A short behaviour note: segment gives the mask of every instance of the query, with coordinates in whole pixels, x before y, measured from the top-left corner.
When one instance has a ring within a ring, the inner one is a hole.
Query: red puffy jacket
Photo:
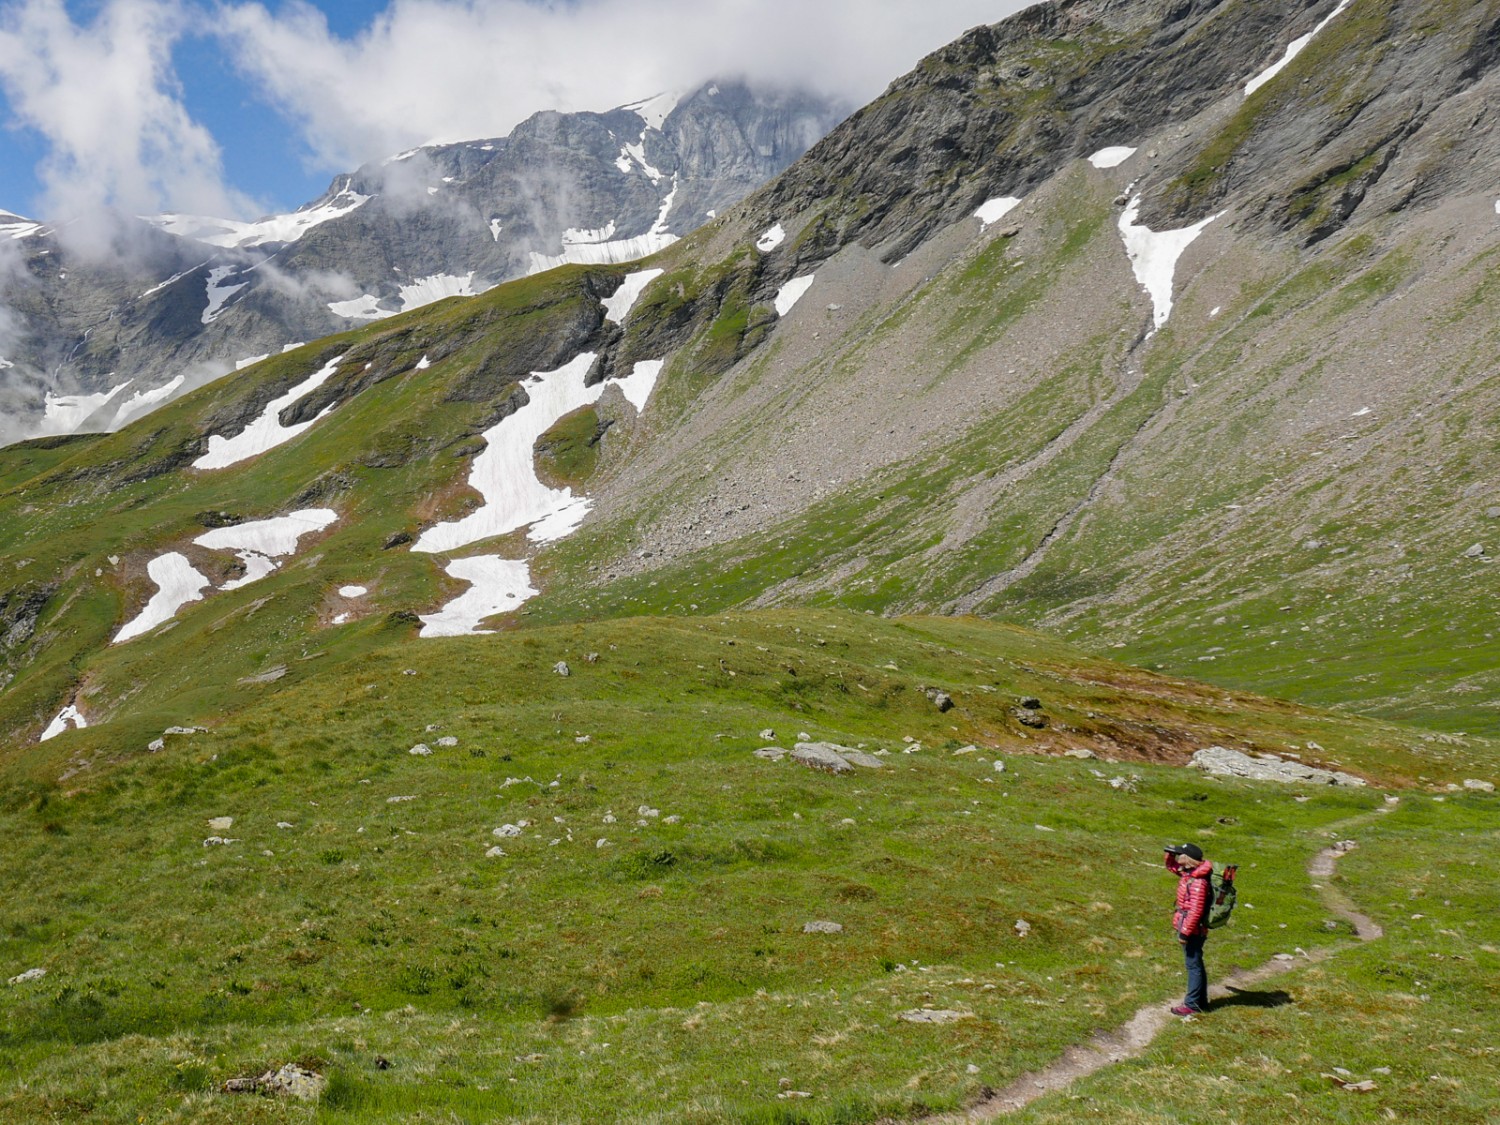
[[[1175,866],[1173,856],[1168,856],[1166,864],[1169,869],[1177,872],[1179,877],[1173,921],[1173,929],[1184,938],[1207,934],[1207,912],[1211,897],[1211,884],[1212,864],[1206,859],[1190,871],[1183,871]]]

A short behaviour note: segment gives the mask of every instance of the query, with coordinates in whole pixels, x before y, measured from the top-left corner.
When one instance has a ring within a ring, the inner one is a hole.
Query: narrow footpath
[[[1088,1044],[1071,1046],[1056,1062],[1041,1070],[1028,1072],[962,1113],[918,1119],[933,1125],[955,1125],[996,1120],[1023,1107],[1045,1094],[1056,1092],[1111,1065],[1142,1055],[1163,1031],[1177,1019],[1168,1010],[1170,998],[1141,1007],[1124,1025],[1110,1032],[1098,1032]],[[1385,931],[1327,882],[1333,875],[1337,860],[1356,846],[1353,840],[1343,840],[1317,853],[1309,862],[1307,871],[1328,911],[1353,925],[1360,943],[1382,939]],[[1233,991],[1253,987],[1307,964],[1322,962],[1351,947],[1346,941],[1293,956],[1284,954],[1255,967],[1231,974],[1210,989],[1210,1000],[1226,999]],[[1394,803],[1331,826],[1328,831],[1338,836],[1393,810]]]

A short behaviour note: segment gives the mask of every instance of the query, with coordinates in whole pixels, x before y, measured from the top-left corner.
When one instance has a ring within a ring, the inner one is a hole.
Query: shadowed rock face
[[[822,256],[855,240],[897,261],[942,227],[969,214],[988,197],[1026,195],[1071,159],[1166,132],[1222,101],[1222,128],[1205,131],[1168,151],[1141,181],[1144,223],[1156,230],[1188,225],[1253,183],[1258,199],[1249,205],[1257,222],[1309,245],[1342,227],[1367,200],[1384,212],[1493,184],[1500,160],[1493,115],[1482,110],[1494,96],[1491,70],[1500,52],[1500,15],[1491,4],[1444,6],[1421,0],[1355,6],[1322,29],[1301,66],[1323,52],[1340,74],[1311,95],[1294,81],[1243,96],[1245,82],[1279,58],[1287,42],[1310,32],[1335,9],[1335,0],[1055,0],[1025,10],[999,25],[977,28],[927,59],[818,144],[748,205],[757,221],[820,208],[828,232]],[[1409,166],[1389,183],[1398,156]],[[1452,160],[1456,144],[1469,158]]]
[[[336,313],[329,305],[366,296],[362,314],[389,315],[446,291],[477,291],[534,270],[533,255],[561,256],[569,229],[617,242],[656,231],[680,238],[782,171],[848,112],[846,107],[805,95],[719,83],[684,97],[656,130],[630,110],[574,114],[538,113],[507,137],[433,147],[338,177],[308,211],[358,194],[367,202],[306,231],[298,241],[233,249],[213,246],[122,216],[115,245],[87,260],[47,231],[19,241],[23,268],[0,284],[0,304],[15,311],[25,335],[0,350],[13,367],[0,371],[0,405],[13,423],[0,429],[0,440],[14,440],[39,421],[44,393],[98,393],[135,380],[119,400],[101,406],[82,428],[108,428],[124,398],[183,376],[193,386],[228,372],[240,361],[369,322]],[[240,286],[215,315],[209,312],[210,273],[216,269],[220,286]],[[650,172],[624,150],[637,145]]]

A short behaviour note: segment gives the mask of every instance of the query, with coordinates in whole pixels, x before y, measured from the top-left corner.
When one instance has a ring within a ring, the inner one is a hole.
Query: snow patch
[[[636,165],[655,184],[659,184],[665,175],[646,159],[644,149],[645,132],[637,142],[624,144],[615,162],[617,168],[627,175]]]
[[[368,592],[366,587],[354,585],[340,587],[338,591],[339,595],[346,598],[360,598],[365,596]]]
[[[209,263],[204,262],[192,269],[179,273],[156,285],[141,294],[138,299],[145,299],[172,285],[200,269]]]
[[[515,609],[540,592],[532,586],[529,564],[523,560],[508,560],[493,555],[453,560],[445,569],[450,576],[471,584],[471,589],[446,605],[438,613],[420,616],[423,626],[419,634],[423,638],[474,635],[483,632],[478,626],[485,618]]]
[[[34,436],[46,436],[76,433],[94,414],[107,406],[130,385],[128,381],[108,391],[86,394],[64,395],[53,395],[49,390],[44,397],[44,416]]]
[[[431,365],[430,361],[428,356],[424,354],[413,369],[419,371],[428,369]]]
[[[584,387],[584,378],[597,356],[585,352],[557,371],[535,374],[521,383],[530,398],[527,404],[482,434],[488,447],[474,459],[469,483],[485,500],[484,505],[461,520],[434,525],[420,536],[411,550],[424,553],[447,552],[532,525],[531,539],[538,542],[561,537],[557,530],[565,526],[572,530],[588,511],[589,500],[574,496],[570,488],[552,489],[536,477],[533,448],[536,440],[563,416],[597,401],[605,386]]]
[[[640,101],[622,106],[619,108],[638,114],[648,128],[660,131],[665,120],[681,101],[682,93],[668,91]]]
[[[1097,151],[1088,158],[1089,163],[1097,169],[1103,170],[1115,168],[1134,155],[1137,149],[1133,147],[1117,146],[1110,146]]]
[[[1274,78],[1304,50],[1318,33],[1349,7],[1351,0],[1341,0],[1336,8],[1315,27],[1313,31],[1293,41],[1288,45],[1282,58],[1258,74],[1247,83],[1244,90],[1246,98],[1253,95],[1256,91]]]
[[[503,222],[499,219],[490,219],[489,228],[493,241],[498,242],[500,235],[503,231]]]
[[[639,414],[643,411],[665,364],[664,360],[636,362],[630,376],[617,380],[616,384]]]
[[[476,289],[474,283],[476,272],[472,271],[465,275],[435,274],[400,286],[394,309],[381,308],[379,296],[367,294],[348,300],[328,303],[327,307],[336,315],[353,320],[377,320],[413,310],[449,297],[460,296],[474,296],[485,291],[484,286]]]
[[[76,704],[70,704],[62,709],[43,732],[38,741],[45,742],[70,729],[84,729],[89,725]]]
[[[757,249],[764,253],[772,251],[781,245],[786,237],[786,232],[782,224],[778,222],[762,234],[756,243]]]
[[[1349,416],[1354,418],[1363,417],[1369,415],[1373,412],[1371,407],[1365,407]]]
[[[678,241],[678,237],[665,231],[665,216],[674,201],[676,189],[674,176],[674,188],[665,200],[657,221],[648,233],[628,239],[585,241],[579,235],[601,233],[573,230],[566,231],[563,240],[563,254],[553,256],[531,251],[528,275],[534,275],[566,264],[609,265],[623,264],[650,256]],[[615,226],[612,222],[604,230],[612,234]]]
[[[400,287],[401,311],[406,312],[454,296],[476,296],[476,291],[473,285],[475,274],[472,270],[466,275],[442,274],[431,275]]]
[[[223,248],[245,248],[275,242],[296,242],[310,229],[356,210],[371,198],[347,189],[330,198],[324,205],[313,205],[293,213],[269,216],[253,222],[172,213],[154,216],[142,216],[143,220],[173,234]]]
[[[112,431],[122,428],[135,418],[145,415],[156,407],[172,398],[185,382],[184,375],[178,375],[166,384],[154,389],[135,393],[119,407],[109,424],[108,429]]]
[[[601,302],[606,310],[606,320],[618,324],[623,324],[625,319],[648,285],[657,278],[664,274],[664,270],[657,268],[634,272],[627,275],[615,293]]]
[[[674,205],[676,196],[679,189],[679,176],[674,173],[672,183],[672,188],[663,201],[656,221],[650,230],[648,236],[659,238],[665,237],[672,238],[667,229],[667,218]]]
[[[980,219],[983,227],[987,227],[997,222],[1021,203],[1021,199],[1014,197],[998,197],[987,201],[974,212],[974,216]]]
[[[334,408],[330,406],[315,419],[290,426],[282,426],[278,416],[286,408],[315,390],[334,374],[343,355],[331,360],[326,366],[267,405],[261,416],[232,439],[213,434],[209,439],[207,452],[193,462],[193,467],[206,470],[226,468],[288,442],[309,428]]]
[[[610,220],[604,228],[591,229],[569,228],[561,235],[561,240],[564,246],[575,245],[588,245],[604,242],[612,239],[617,228],[614,221]]]
[[[16,240],[23,239],[44,231],[44,224],[35,221],[16,214],[7,210],[0,209],[0,235]]]
[[[1139,215],[1141,200],[1137,195],[1121,215],[1119,227],[1135,276],[1152,298],[1154,309],[1154,331],[1159,329],[1168,321],[1173,305],[1173,281],[1177,262],[1187,248],[1218,215],[1210,216],[1191,226],[1171,231],[1155,232],[1136,222]]]
[[[555,372],[535,373],[523,384],[530,398],[527,404],[483,434],[488,447],[475,458],[469,481],[485,500],[484,506],[464,519],[428,528],[411,550],[426,553],[452,550],[530,525],[528,536],[534,542],[551,542],[573,533],[588,513],[591,501],[573,495],[570,489],[552,489],[542,484],[535,474],[534,448],[537,438],[566,414],[597,401],[606,385],[584,386],[584,380],[596,357],[585,352]],[[515,610],[539,592],[533,586],[528,562],[492,556],[452,560],[445,569],[450,576],[469,583],[472,588],[434,614],[422,616],[421,637],[470,635],[484,631],[478,627],[486,617]],[[665,361],[637,362],[631,375],[617,383],[638,412],[644,409]]]
[[[330,509],[305,509],[285,516],[250,522],[212,530],[194,539],[195,544],[213,550],[233,551],[246,566],[246,574],[221,586],[223,592],[238,589],[273,573],[280,565],[274,559],[294,553],[300,536],[324,529],[338,520],[338,514]]]
[[[146,632],[170,620],[183,605],[203,599],[202,590],[211,586],[211,582],[194,568],[186,557],[177,552],[170,552],[151,560],[147,568],[148,575],[158,588],[139,615],[120,629],[112,643],[121,643]]]
[[[780,288],[774,302],[775,308],[779,317],[786,316],[811,287],[816,275],[807,275],[789,281]]]
[[[218,318],[227,302],[238,292],[248,286],[243,282],[233,285],[223,285],[224,279],[239,271],[239,267],[231,266],[211,269],[207,279],[207,304],[201,315],[201,321],[205,326]]]
[[[380,298],[373,295],[366,294],[359,297],[344,301],[328,303],[328,307],[334,314],[347,319],[358,320],[372,320],[394,315],[394,312],[378,308]]]

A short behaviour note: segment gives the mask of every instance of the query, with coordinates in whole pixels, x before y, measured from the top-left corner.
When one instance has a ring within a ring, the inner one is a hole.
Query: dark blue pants
[[[1208,979],[1203,953],[1207,935],[1203,934],[1183,939],[1182,943],[1187,973],[1187,990],[1184,1002],[1184,1006],[1204,1012],[1209,1008]]]

